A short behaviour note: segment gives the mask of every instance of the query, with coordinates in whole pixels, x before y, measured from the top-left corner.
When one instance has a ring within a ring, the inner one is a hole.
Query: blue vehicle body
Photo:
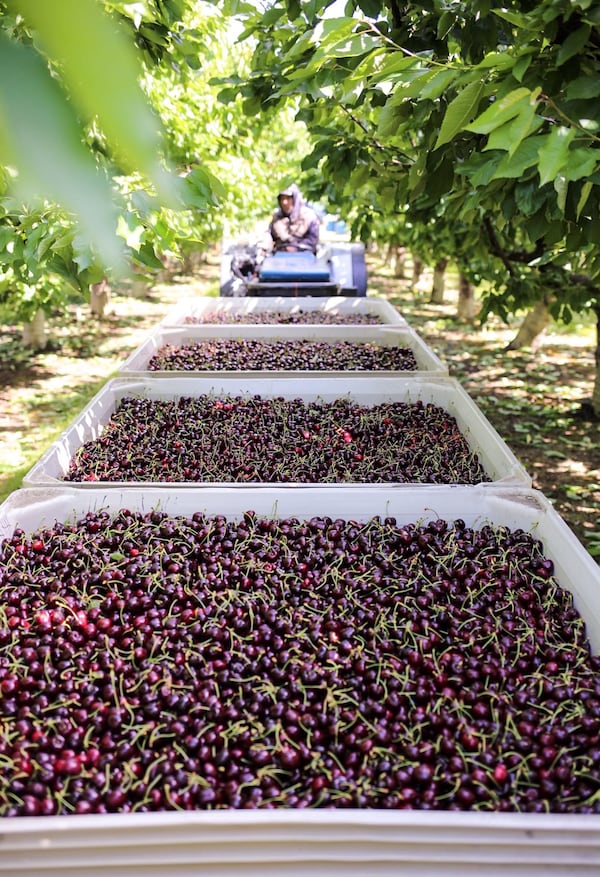
[[[367,280],[364,244],[336,242],[322,246],[316,256],[311,252],[281,252],[265,257],[260,263],[256,259],[256,252],[250,246],[224,248],[221,270],[221,296],[228,296],[366,296]]]
[[[315,256],[311,251],[293,252],[279,252],[265,258],[259,268],[259,278],[262,283],[273,283],[301,281],[308,283],[328,283],[331,279],[330,264],[325,256]]]

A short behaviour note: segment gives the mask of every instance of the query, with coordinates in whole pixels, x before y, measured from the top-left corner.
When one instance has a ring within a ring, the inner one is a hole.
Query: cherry
[[[303,370],[363,371],[369,370],[416,371],[417,361],[411,348],[378,345],[370,342],[337,341],[332,343],[310,340],[270,340],[247,338],[237,339],[217,338],[210,340],[176,346],[165,343],[149,360],[146,368],[150,371],[260,370],[278,371]]]
[[[571,597],[548,572],[541,543],[526,532],[500,527],[468,528],[463,521],[398,525],[391,516],[362,522],[328,517],[269,519],[248,510],[238,521],[216,516],[171,517],[157,509],[144,514],[124,509],[115,513],[91,512],[80,521],[5,540],[0,546],[7,623],[0,656],[1,757],[3,766],[0,814],[11,816],[214,808],[363,807],[599,813],[600,717],[599,658],[591,653]],[[41,555],[31,548],[36,539],[45,545]]]
[[[345,482],[399,482],[476,483],[490,480],[453,419],[440,405],[397,402],[366,406],[342,398],[331,402],[305,402],[301,399],[228,397],[220,400],[205,394],[196,398],[180,397],[170,400],[124,397],[99,438],[83,444],[71,460],[65,481],[86,481],[91,470],[98,479],[109,481],[124,481]],[[140,557],[140,549],[129,542],[123,548],[123,554],[133,559]],[[532,591],[524,591],[520,599],[528,604],[532,599]],[[433,534],[420,536],[426,544]]]
[[[187,315],[183,320],[183,324],[245,324],[250,325],[273,324],[295,324],[348,325],[370,325],[381,324],[382,320],[378,314],[357,312],[347,313],[314,309],[306,310],[300,308],[296,310],[282,311],[268,309],[245,312],[219,311],[197,315]]]

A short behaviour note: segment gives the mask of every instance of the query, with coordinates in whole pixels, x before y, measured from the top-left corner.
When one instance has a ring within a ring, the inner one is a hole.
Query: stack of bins
[[[259,515],[305,519],[316,515],[360,521],[393,515],[401,526],[418,521],[463,519],[469,528],[488,524],[524,529],[541,539],[561,584],[574,593],[575,604],[587,622],[592,648],[600,651],[600,570],[542,494],[531,489],[531,479],[468,395],[448,374],[445,365],[397,313],[383,307],[384,324],[380,326],[256,325],[195,324],[209,312],[275,312],[285,308],[378,309],[373,300],[299,300],[193,299],[171,312],[121,368],[119,378],[109,382],[31,470],[20,489],[0,508],[0,537],[20,528],[29,531],[97,509],[159,509],[171,514],[222,514],[238,520],[250,507]],[[300,809],[292,807],[272,810],[229,810],[6,818],[0,843],[0,874],[134,875],[144,874],[263,875],[366,877],[421,873],[430,875],[475,874],[497,875],[596,874],[600,868],[600,817],[591,815],[367,809]],[[264,484],[161,482],[141,485],[124,481],[66,484],[63,480],[72,456],[81,445],[100,436],[124,395],[166,400],[208,393],[326,400],[349,396],[364,405],[397,400],[438,404],[454,416],[472,451],[479,455],[489,481],[478,484]],[[164,344],[177,345],[220,337],[351,339],[410,347],[418,364],[416,372],[199,372],[147,371],[148,360]]]

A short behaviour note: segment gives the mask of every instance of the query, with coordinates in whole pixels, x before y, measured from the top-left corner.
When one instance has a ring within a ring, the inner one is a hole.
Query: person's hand
[[[276,238],[283,242],[290,241],[289,227],[289,223],[285,220],[278,220],[273,223],[273,231]]]

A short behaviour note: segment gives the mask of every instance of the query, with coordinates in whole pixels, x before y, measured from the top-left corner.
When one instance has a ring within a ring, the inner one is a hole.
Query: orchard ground
[[[431,276],[425,273],[414,290],[407,278],[396,278],[380,260],[369,257],[369,295],[386,298],[398,308],[424,340],[448,365],[450,374],[461,383],[533,478],[533,486],[543,492],[589,551],[600,561],[600,422],[591,422],[581,417],[581,405],[591,394],[594,371],[594,326],[579,320],[568,327],[552,324],[535,350],[505,351],[518,329],[518,321],[508,326],[494,318],[483,326],[460,323],[456,320],[456,286],[449,274],[444,305],[430,303]],[[191,277],[176,276],[168,283],[155,285],[142,297],[114,291],[104,319],[91,318],[87,307],[71,308],[70,321],[51,321],[51,339],[45,351],[32,355],[21,346],[19,326],[0,326],[0,501],[19,485],[28,470],[120,366],[177,301],[190,295],[217,295],[219,278],[218,254],[209,254]]]

